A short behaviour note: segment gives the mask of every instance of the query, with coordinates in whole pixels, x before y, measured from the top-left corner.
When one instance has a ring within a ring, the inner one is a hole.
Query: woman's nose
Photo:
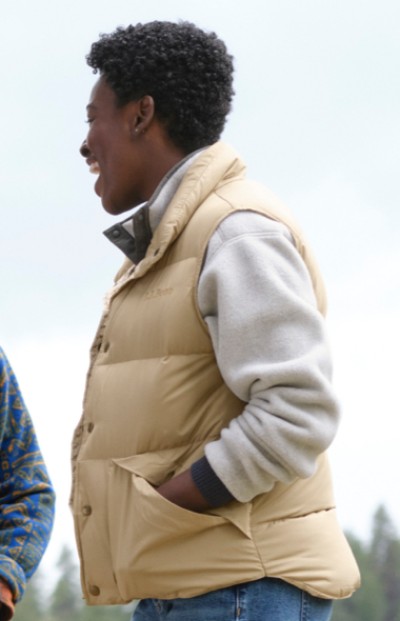
[[[79,150],[81,155],[85,158],[89,157],[90,153],[86,140],[84,140]]]

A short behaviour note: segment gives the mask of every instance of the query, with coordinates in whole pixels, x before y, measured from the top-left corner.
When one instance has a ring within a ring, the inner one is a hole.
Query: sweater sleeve
[[[15,376],[5,355],[0,348],[0,441],[1,463],[0,490],[0,578],[10,589],[14,604],[22,597],[26,585],[26,581],[35,571],[47,546],[52,528],[54,516],[54,493],[39,447],[31,419],[23,401]]]
[[[238,212],[225,219],[211,238],[198,287],[199,307],[209,329],[218,365],[224,380],[232,392],[246,403],[243,412],[222,431],[219,439],[206,445],[204,458],[193,465],[192,475],[201,492],[216,506],[227,501],[228,495],[243,502],[271,489],[277,481],[288,483],[298,477],[308,478],[315,471],[317,456],[328,447],[336,432],[339,417],[338,406],[331,384],[331,361],[323,318],[317,309],[309,273],[285,226],[262,215],[249,212]]]

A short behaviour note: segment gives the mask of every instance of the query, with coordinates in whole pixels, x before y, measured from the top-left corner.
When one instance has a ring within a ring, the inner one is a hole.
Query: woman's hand
[[[171,502],[183,508],[196,512],[201,512],[210,508],[210,506],[206,499],[204,498],[193,481],[190,471],[189,469],[164,483],[157,488],[158,493]]]

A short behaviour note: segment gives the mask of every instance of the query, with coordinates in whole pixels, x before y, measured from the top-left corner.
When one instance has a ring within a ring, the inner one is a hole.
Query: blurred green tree
[[[57,564],[57,568],[60,572],[60,576],[50,597],[48,612],[48,621],[74,621],[79,619],[82,606],[82,597],[78,580],[78,570],[72,552],[68,547],[64,546],[61,551]]]
[[[45,617],[45,613],[47,605],[47,594],[44,590],[43,585],[44,579],[39,570],[34,575],[29,582],[22,600],[16,607],[14,621],[26,621],[43,620]]]

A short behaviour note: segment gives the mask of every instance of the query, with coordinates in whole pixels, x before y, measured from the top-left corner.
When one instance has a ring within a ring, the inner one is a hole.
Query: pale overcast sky
[[[341,428],[331,451],[339,514],[343,526],[364,537],[368,534],[373,511],[383,501],[400,530],[399,485],[398,369],[400,296],[399,195],[400,133],[400,5],[398,0],[246,0],[159,1],[93,0],[2,0],[0,10],[0,137],[1,272],[0,341],[14,367],[35,424],[43,452],[58,493],[58,511],[54,537],[44,561],[51,565],[63,541],[72,542],[72,522],[67,504],[70,483],[69,450],[72,431],[79,418],[89,348],[101,311],[102,299],[122,258],[101,233],[115,221],[104,213],[78,149],[86,133],[85,108],[95,78],[83,58],[99,34],[138,21],[187,19],[222,36],[236,60],[236,97],[223,139],[235,146],[249,166],[249,175],[265,183],[285,200],[309,236],[325,277],[329,299],[329,330],[334,355],[335,383],[343,408]]]

